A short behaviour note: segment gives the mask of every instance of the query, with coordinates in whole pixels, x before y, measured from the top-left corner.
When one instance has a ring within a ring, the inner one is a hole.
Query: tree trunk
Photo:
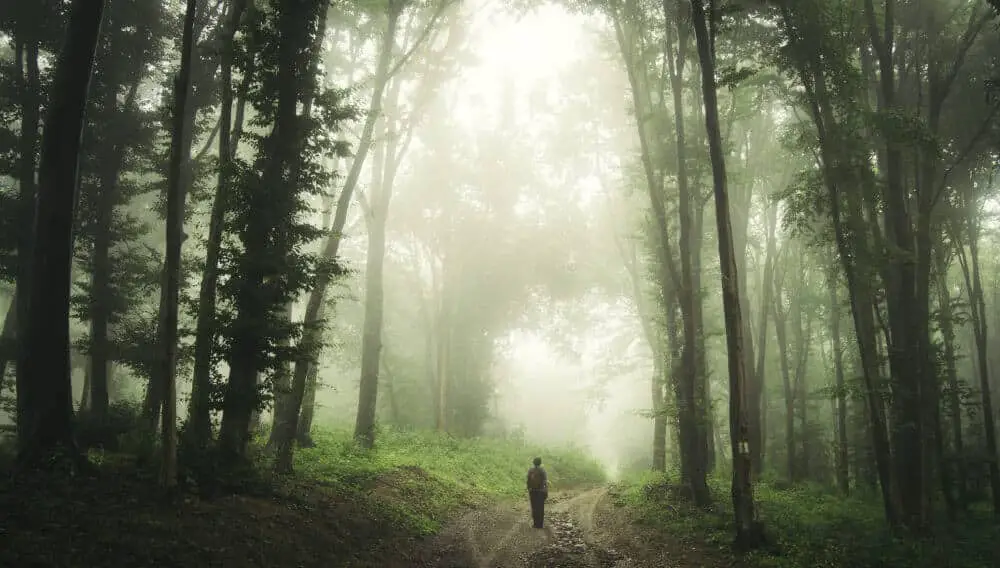
[[[399,2],[389,2],[387,24],[382,38],[374,80],[371,100],[356,152],[338,200],[332,228],[323,249],[322,255],[324,259],[337,259],[349,208],[366,159],[371,147],[376,123],[381,117],[384,91],[389,79],[391,65],[396,42],[396,36],[403,3]],[[314,365],[321,337],[320,309],[326,298],[327,290],[335,275],[329,270],[321,270],[316,277],[316,284],[309,296],[304,317],[304,328],[300,344],[306,348],[303,352],[313,351],[311,355],[304,355],[295,362],[293,382],[302,381],[308,376],[310,367]]]
[[[56,62],[54,78],[42,136],[38,196],[33,235],[34,250],[31,260],[31,281],[41,283],[29,297],[21,357],[19,364],[21,379],[19,386],[26,394],[17,416],[20,459],[29,464],[42,464],[46,456],[62,447],[78,457],[72,423],[72,387],[70,371],[69,301],[70,297],[74,215],[77,198],[77,176],[85,109],[105,4],[104,0],[74,0],[71,4],[65,42]]]
[[[866,227],[859,197],[853,192],[842,192],[840,168],[845,167],[852,158],[844,155],[844,148],[831,141],[828,129],[837,126],[826,85],[825,75],[818,70],[819,61],[797,62],[797,71],[803,84],[811,85],[813,90],[809,95],[808,103],[819,141],[823,177],[830,201],[830,212],[840,264],[846,277],[860,363],[865,389],[872,447],[887,522],[894,527],[898,522],[897,505],[882,392],[878,384],[881,374],[878,353],[877,331],[873,309],[874,295],[869,268],[872,257],[865,237]],[[781,7],[782,19],[789,24],[792,17],[787,7]]]
[[[676,292],[681,311],[684,345],[681,357],[681,370],[675,380],[680,382],[677,401],[681,428],[682,446],[687,448],[688,479],[696,505],[705,506],[712,502],[706,478],[710,463],[714,458],[711,440],[711,413],[708,407],[707,391],[703,383],[707,380],[703,354],[703,313],[700,281],[694,274],[695,225],[693,217],[693,200],[687,172],[686,141],[684,124],[683,83],[687,47],[689,42],[686,24],[680,23],[678,27],[678,47],[675,58],[672,46],[672,34],[668,26],[665,56],[670,77],[675,123],[678,192],[680,284]],[[665,17],[670,13],[665,0],[664,5]]]
[[[762,281],[761,307],[759,311],[758,346],[756,366],[753,382],[748,384],[748,404],[756,410],[748,412],[748,425],[750,437],[751,460],[753,464],[753,473],[759,477],[763,472],[766,444],[766,428],[765,371],[767,344],[768,311],[773,302],[774,282],[774,266],[777,261],[775,230],[777,223],[777,207],[770,203],[767,208],[767,219],[766,248]]]
[[[257,381],[264,364],[262,352],[266,346],[255,322],[264,321],[280,308],[262,295],[270,268],[259,263],[259,257],[284,251],[286,245],[283,226],[274,220],[294,213],[295,202],[284,198],[277,203],[262,201],[281,192],[299,191],[284,174],[301,159],[303,143],[297,108],[305,70],[301,68],[302,53],[309,50],[301,28],[309,24],[306,16],[310,11],[300,2],[281,6],[278,18],[277,57],[278,77],[274,124],[263,146],[269,149],[260,182],[265,191],[252,193],[251,209],[280,205],[283,209],[269,216],[249,215],[246,227],[240,229],[244,250],[240,259],[240,280],[235,302],[237,314],[229,357],[230,372],[223,404],[224,408],[220,436],[220,446],[229,461],[238,461],[245,458],[250,436],[251,418],[259,403]],[[270,242],[269,234],[277,232],[274,242]]]
[[[847,432],[847,401],[841,332],[841,316],[840,303],[838,297],[838,287],[836,267],[831,265],[828,276],[828,282],[830,306],[830,325],[836,386],[836,415],[837,425],[836,476],[838,487],[845,496],[850,494],[849,469],[849,448]]]
[[[206,446],[212,438],[210,412],[212,358],[217,336],[216,313],[217,288],[219,273],[218,265],[224,226],[224,220],[230,188],[232,161],[237,146],[232,138],[231,126],[233,110],[232,71],[233,63],[234,37],[247,5],[247,0],[232,0],[225,29],[221,36],[220,78],[221,106],[220,112],[218,182],[211,210],[204,268],[199,290],[192,386],[188,417],[191,440],[198,446]],[[252,77],[253,73],[248,73],[247,78]]]
[[[884,191],[887,244],[891,247],[886,294],[889,325],[892,333],[892,345],[889,356],[892,373],[892,445],[902,524],[912,530],[923,530],[928,520],[925,499],[927,482],[924,444],[925,434],[925,390],[931,368],[928,349],[927,298],[923,296],[923,270],[918,268],[926,248],[916,244],[921,235],[915,233],[911,216],[909,190],[904,183],[902,150],[895,140],[886,139],[880,167],[884,172],[886,186]],[[880,84],[880,111],[891,113],[897,111],[895,82],[893,0],[885,0],[884,35],[876,28],[873,0],[864,0],[870,39],[877,56]]]
[[[722,291],[728,353],[730,396],[729,406],[732,465],[733,469],[732,492],[737,547],[745,549],[760,546],[763,537],[754,505],[749,444],[745,363],[743,330],[744,326],[741,312],[739,287],[731,232],[724,153],[719,124],[715,76],[714,38],[710,35],[703,0],[691,0],[693,24],[695,31],[701,68],[706,130],[708,138],[715,198]],[[710,12],[715,13],[714,0],[710,0]]]
[[[1000,519],[1000,466],[998,459],[995,417],[989,378],[988,355],[988,338],[987,313],[982,284],[978,250],[979,229],[978,225],[972,225],[974,214],[970,212],[968,221],[968,243],[969,251],[967,259],[961,244],[959,254],[967,292],[970,298],[973,329],[977,353],[976,364],[979,377],[980,394],[982,401],[983,426],[985,430],[986,453],[989,466],[990,481],[993,503],[994,515]]]
[[[35,215],[37,189],[35,179],[39,136],[41,93],[39,66],[39,40],[36,36],[41,24],[36,3],[28,2],[19,7],[16,25],[17,61],[19,65],[23,64],[19,78],[19,97],[21,109],[21,129],[19,142],[18,175],[19,186],[18,203],[19,217],[17,251],[18,264],[14,299],[4,324],[3,340],[6,344],[9,337],[14,348],[9,354],[4,353],[0,371],[0,381],[5,375],[7,362],[17,356],[21,349],[18,345],[26,334],[26,321],[31,292],[31,266],[29,260],[33,255],[32,221]],[[8,336],[7,319],[12,320]],[[21,369],[16,368],[17,375],[21,375]],[[22,298],[21,302],[15,301],[18,296]],[[23,385],[23,380],[17,384]]]
[[[296,441],[299,446],[305,448],[314,447],[315,443],[311,437],[311,429],[315,412],[316,397],[318,386],[318,364],[311,364],[307,375],[301,410],[296,431]],[[325,229],[329,230],[334,204],[332,198],[324,210],[322,224]],[[317,316],[320,320],[324,317],[325,303],[320,306]]]
[[[296,441],[299,447],[306,448],[314,447],[315,443],[311,436],[311,428],[313,423],[315,412],[315,402],[318,386],[318,365],[311,365],[309,372],[309,376],[307,377],[306,388],[303,398],[301,414],[297,426]]]
[[[385,250],[385,216],[380,212],[373,216],[369,236],[365,277],[365,321],[363,329],[361,373],[358,410],[354,436],[364,448],[374,447],[380,352],[382,347],[383,299],[383,274]],[[380,192],[388,192],[389,188],[383,188]],[[380,200],[387,199],[387,196],[379,196]]]
[[[776,338],[778,345],[783,389],[785,412],[786,473],[789,483],[798,481],[795,435],[795,414],[794,397],[791,374],[787,332],[787,315],[782,305],[780,283],[776,285],[779,289],[775,300],[772,305],[772,314],[775,322]]]
[[[797,292],[798,296],[795,303],[796,335],[795,343],[797,360],[794,378],[794,391],[799,421],[799,428],[798,439],[794,441],[800,445],[797,451],[798,460],[795,470],[799,480],[807,480],[810,474],[809,443],[807,430],[808,418],[808,391],[805,379],[811,341],[811,318],[808,313],[803,314],[803,297],[801,286]]]
[[[290,367],[286,375],[290,379],[288,395],[282,409],[275,407],[275,427],[271,434],[276,446],[275,471],[280,474],[291,474],[293,469],[293,448],[297,433],[301,408],[305,395],[308,373],[292,376]],[[321,60],[330,3],[325,1],[316,21],[316,30],[313,42],[309,48],[311,54],[307,68],[300,71],[301,77],[310,74],[314,76],[319,73],[319,61]],[[308,87],[309,91],[304,94],[303,117],[311,117],[313,104],[316,93],[312,87]],[[292,163],[290,177],[294,188],[300,183],[303,163],[299,160]],[[299,23],[289,23],[288,33],[302,33],[294,30],[310,23],[300,19]],[[288,308],[288,316],[291,321],[291,303]],[[304,87],[304,82],[301,78],[296,83]],[[279,419],[278,414],[284,414]]]
[[[90,400],[89,411],[99,418],[106,416],[109,405],[109,392],[107,366],[110,355],[108,328],[113,297],[110,250],[112,245],[112,226],[117,198],[122,152],[114,140],[104,140],[107,147],[104,151],[98,150],[101,157],[99,182],[97,188],[92,265],[90,304]],[[117,97],[110,96],[104,101],[103,120],[115,122],[119,114]]]
[[[167,195],[166,234],[166,248],[164,264],[166,296],[166,311],[160,340],[162,373],[164,379],[161,439],[163,455],[161,477],[162,486],[171,493],[177,485],[176,376],[176,363],[178,344],[178,325],[179,293],[181,282],[181,254],[186,193],[182,183],[182,173],[190,155],[191,136],[185,131],[187,114],[186,109],[190,93],[194,24],[198,0],[187,0],[182,39],[180,70],[175,79]]]
[[[958,509],[964,509],[967,503],[966,488],[967,474],[963,458],[964,450],[964,443],[962,427],[962,413],[960,399],[958,374],[956,364],[958,356],[955,347],[956,336],[954,328],[952,302],[947,278],[948,262],[943,251],[936,256],[938,265],[936,271],[937,281],[939,325],[941,330],[944,350],[946,376],[948,383],[948,404],[950,412],[950,422],[953,460],[942,459],[941,468],[942,483],[947,503],[952,504]],[[954,463],[957,480],[952,481],[951,474],[952,467],[949,462]],[[937,438],[943,447],[944,437],[940,434]],[[953,487],[958,490],[954,499],[951,494]]]
[[[399,151],[400,135],[398,125],[388,119],[382,118],[387,130],[384,143],[378,147],[373,164],[374,168],[381,170],[379,174],[373,174],[372,195],[369,209],[366,213],[370,215],[368,226],[369,232],[365,279],[364,323],[363,327],[361,372],[358,410],[354,435],[364,448],[370,449],[374,447],[384,314],[384,266],[386,247],[386,225],[393,187],[401,156]],[[391,89],[387,97],[388,106],[394,111],[397,106],[399,91],[398,82],[395,89]]]

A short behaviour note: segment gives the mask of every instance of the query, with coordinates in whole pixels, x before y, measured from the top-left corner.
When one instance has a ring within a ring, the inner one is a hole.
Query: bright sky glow
[[[458,79],[460,86],[455,107],[455,117],[463,126],[476,127],[494,118],[505,83],[511,80],[522,95],[533,90],[545,80],[558,74],[581,55],[583,42],[590,41],[583,26],[585,18],[570,14],[558,6],[546,5],[518,20],[512,16],[503,12],[503,7],[489,0],[478,0],[467,5],[475,16],[472,44],[479,61],[463,70]]]

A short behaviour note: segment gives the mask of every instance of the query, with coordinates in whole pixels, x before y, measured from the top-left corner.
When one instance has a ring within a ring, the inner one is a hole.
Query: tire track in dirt
[[[545,529],[534,529],[531,524],[528,501],[502,504],[486,509],[470,512],[443,532],[440,540],[443,544],[434,566],[442,568],[520,568],[524,566],[562,568],[624,568],[633,566],[627,556],[612,548],[603,545],[595,536],[595,511],[606,495],[606,489],[601,488],[580,492],[553,494],[547,504]]]
[[[421,566],[439,568],[729,568],[738,567],[718,551],[680,540],[666,532],[635,524],[626,510],[616,505],[608,487],[601,487],[582,491],[554,493],[547,503],[545,518],[546,529],[533,529],[527,497],[470,512],[441,532],[432,547],[433,553]]]

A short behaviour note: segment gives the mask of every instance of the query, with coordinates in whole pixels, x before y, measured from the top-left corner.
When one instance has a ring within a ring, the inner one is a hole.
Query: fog
[[[650,441],[648,380],[653,370],[651,352],[644,342],[621,253],[612,243],[636,237],[619,216],[632,207],[622,193],[620,164],[634,150],[627,105],[627,82],[620,64],[601,46],[609,40],[597,16],[572,14],[560,6],[547,5],[527,13],[512,14],[501,2],[465,2],[457,19],[467,23],[464,65],[437,89],[448,117],[439,114],[415,127],[413,149],[402,159],[387,228],[390,236],[386,272],[386,304],[385,325],[385,357],[404,357],[400,352],[424,349],[419,310],[406,306],[414,285],[433,296],[437,243],[414,242],[438,237],[440,228],[425,224],[443,209],[460,216],[460,208],[495,210],[503,225],[450,227],[461,232],[449,255],[459,258],[482,256],[485,262],[474,267],[485,272],[469,292],[471,304],[490,304],[499,295],[505,312],[487,317],[491,351],[486,377],[492,391],[488,398],[489,419],[482,434],[523,436],[525,440],[557,446],[570,445],[590,450],[613,472],[621,465],[646,458]],[[318,417],[346,423],[357,400],[357,364],[346,347],[342,358],[328,358],[321,378],[327,386],[317,395]],[[345,317],[357,316],[364,297],[362,272],[349,277],[341,292],[350,299],[338,306]],[[427,168],[425,158],[445,138],[452,145],[454,167]],[[437,189],[467,203],[411,207],[420,193]],[[364,267],[366,238],[350,234],[345,254],[353,266]],[[486,244],[504,243],[504,250],[491,254],[482,248]],[[592,89],[601,102],[582,95],[581,88]]]

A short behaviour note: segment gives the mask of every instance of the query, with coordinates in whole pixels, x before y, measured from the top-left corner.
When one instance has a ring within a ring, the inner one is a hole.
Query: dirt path
[[[672,564],[657,551],[645,550],[621,511],[613,507],[605,487],[578,492],[557,493],[550,496],[546,509],[546,529],[532,529],[528,501],[503,504],[470,513],[445,529],[440,536],[431,566],[442,568],[516,568],[526,567],[591,568],[630,568],[680,566],[685,564]]]

